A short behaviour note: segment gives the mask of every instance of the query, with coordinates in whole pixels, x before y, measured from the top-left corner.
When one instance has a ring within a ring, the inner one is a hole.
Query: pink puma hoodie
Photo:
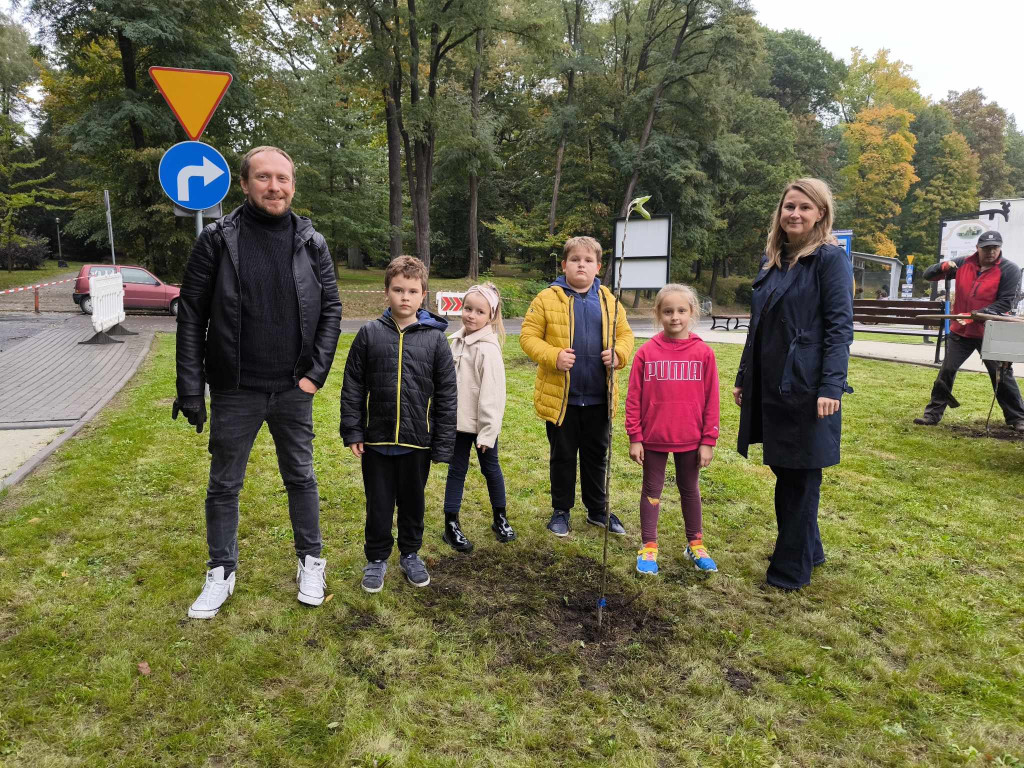
[[[716,360],[711,348],[692,332],[687,339],[670,339],[659,333],[642,345],[636,353],[630,374],[626,404],[625,428],[631,442],[640,442],[648,450],[677,453],[694,450],[700,445],[715,446],[719,433],[719,387]]]

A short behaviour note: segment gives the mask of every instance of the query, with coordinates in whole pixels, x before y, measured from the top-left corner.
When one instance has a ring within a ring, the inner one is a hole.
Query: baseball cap
[[[985,232],[978,238],[977,245],[979,248],[987,246],[1001,246],[1003,242],[1001,235],[998,231],[991,230]]]

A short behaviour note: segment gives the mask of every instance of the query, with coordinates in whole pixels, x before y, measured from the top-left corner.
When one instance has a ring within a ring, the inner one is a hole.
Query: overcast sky
[[[962,91],[981,86],[987,100],[996,101],[1010,113],[1018,116],[1018,127],[1024,122],[1024,78],[1021,70],[1024,24],[1024,0],[981,0],[974,2],[946,0],[858,0],[854,2],[830,0],[796,3],[791,0],[751,0],[760,22],[771,29],[796,28],[818,39],[829,51],[849,62],[851,47],[859,47],[870,57],[880,48],[890,49],[890,59],[899,59],[912,67],[911,75],[919,82],[922,94],[938,101],[950,90]]]

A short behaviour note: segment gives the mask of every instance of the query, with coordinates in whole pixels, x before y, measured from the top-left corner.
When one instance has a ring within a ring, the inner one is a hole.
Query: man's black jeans
[[[958,370],[975,351],[981,352],[982,338],[967,338],[955,333],[949,333],[946,353],[932,390],[931,399],[924,411],[924,416],[937,421],[941,419],[947,406],[947,395],[951,392]],[[1007,424],[1012,426],[1024,420],[1024,406],[1018,386],[1011,370],[1001,376],[997,390],[996,385],[998,362],[984,361],[990,377],[995,394]]]
[[[306,554],[319,558],[321,551],[318,484],[313,467],[312,396],[295,387],[278,393],[266,393],[246,390],[212,391],[209,451],[212,457],[206,503],[207,538],[209,550],[209,569],[224,566],[226,575],[236,568],[238,556],[239,493],[242,487],[252,446],[263,423],[267,423],[275,444],[280,473],[288,494],[289,510],[297,556],[304,561]]]

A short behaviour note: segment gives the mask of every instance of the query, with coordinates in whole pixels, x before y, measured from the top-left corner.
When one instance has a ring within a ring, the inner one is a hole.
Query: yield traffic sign
[[[226,72],[185,69],[154,66],[149,69],[150,75],[190,139],[196,140],[204,131],[232,81],[232,75]]]
[[[226,161],[220,153],[209,145],[196,141],[177,143],[162,156],[159,166],[159,179],[164,192],[177,205],[188,210],[201,211],[215,206],[221,202],[230,188],[231,174]]]

